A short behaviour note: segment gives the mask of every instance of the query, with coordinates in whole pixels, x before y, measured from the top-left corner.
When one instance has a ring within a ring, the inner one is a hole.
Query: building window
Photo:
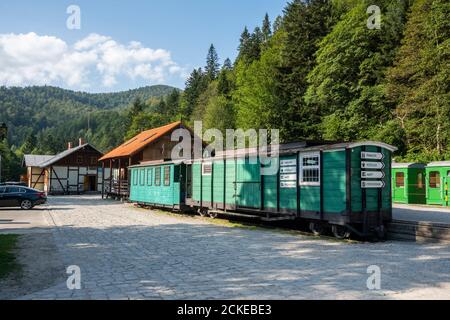
[[[429,185],[430,188],[440,188],[440,173],[435,171],[436,172],[430,172]]]
[[[137,186],[138,184],[138,170],[133,170],[133,185]]]
[[[396,174],[395,183],[396,181],[396,186],[397,188],[401,188],[405,186],[405,176],[403,172],[397,172]]]
[[[172,169],[168,166],[167,166],[165,167],[164,168],[164,186],[170,186],[170,169]]]
[[[203,163],[202,166],[202,175],[205,176],[211,176],[212,174],[212,163]]]
[[[147,169],[147,184],[148,186],[152,186],[152,173],[153,169]]]
[[[146,170],[142,169],[140,171],[139,169],[140,176],[139,181],[141,186],[144,186],[145,184],[145,171]]]
[[[157,167],[156,169],[155,167],[155,186],[160,186],[161,184],[161,167]]]
[[[98,161],[97,157],[91,157],[90,160],[90,164],[91,166],[95,166],[97,165]]]
[[[300,174],[300,184],[303,185],[319,186],[321,181],[320,180],[320,153],[311,153],[305,154],[300,155],[300,163],[301,167]]]
[[[424,187],[423,179],[423,175],[422,173],[418,173],[417,178],[417,188],[419,189],[423,189]]]
[[[76,161],[77,164],[82,164],[83,162],[83,156],[82,155],[78,155]]]

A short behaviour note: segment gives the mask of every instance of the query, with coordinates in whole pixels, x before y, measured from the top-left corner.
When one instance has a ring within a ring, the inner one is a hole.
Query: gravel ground
[[[35,276],[43,283],[47,280],[47,288],[28,286],[27,293],[20,299],[450,299],[450,246],[442,244],[421,244],[400,242],[370,243],[353,243],[333,241],[260,229],[252,230],[221,226],[204,219],[136,209],[129,205],[110,201],[103,201],[96,197],[51,197],[48,209],[48,220],[56,226],[52,231],[52,237],[42,238],[43,243],[29,243],[34,248],[49,248],[40,254],[34,254],[33,259],[23,260],[26,264],[45,265],[48,261],[57,260],[55,272]],[[71,265],[80,266],[82,290],[68,290],[65,279],[60,278]],[[367,267],[377,265],[381,270],[381,290],[367,290]],[[0,285],[0,296],[11,291],[8,286]],[[53,250],[50,243],[56,246]]]

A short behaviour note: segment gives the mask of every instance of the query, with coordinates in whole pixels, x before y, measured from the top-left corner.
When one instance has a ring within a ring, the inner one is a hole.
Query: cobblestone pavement
[[[108,201],[103,201],[96,197],[63,197],[51,199],[48,211],[49,222],[56,225],[52,232],[59,256],[64,266],[76,265],[81,268],[82,290],[67,290],[65,281],[43,290],[26,295],[21,299],[354,299],[450,299],[450,246],[439,244],[422,244],[395,242],[375,243],[352,243],[327,240],[270,230],[234,228],[214,224],[207,220],[133,208],[129,205]],[[374,264],[381,268],[381,291],[371,291],[367,289],[367,267]],[[65,270],[61,270],[61,275],[65,275]],[[35,259],[46,259],[42,256]]]
[[[414,221],[418,221],[433,222],[441,224],[450,224],[450,211],[448,208],[429,206],[411,205],[407,205],[395,204],[393,212],[393,218],[397,220]]]

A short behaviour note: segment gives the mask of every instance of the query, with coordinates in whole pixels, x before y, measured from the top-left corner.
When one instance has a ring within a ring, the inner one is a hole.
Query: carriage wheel
[[[314,222],[310,222],[309,227],[310,231],[316,236],[319,236],[323,234],[325,230],[323,224],[318,223]]]
[[[215,219],[218,217],[218,213],[216,212],[209,212],[209,214],[210,218]]]
[[[332,228],[332,232],[334,236],[338,239],[347,239],[350,237],[351,233],[345,226],[333,225]]]

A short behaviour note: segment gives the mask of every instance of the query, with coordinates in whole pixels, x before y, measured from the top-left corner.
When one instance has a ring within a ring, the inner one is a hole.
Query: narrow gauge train
[[[259,159],[250,161],[248,156],[238,151],[232,153],[226,152],[213,158],[194,160],[180,164],[170,162],[144,163],[130,167],[130,202],[140,205],[184,211],[194,209],[203,216],[208,215],[214,218],[217,214],[246,215],[256,216],[266,220],[289,220],[302,219],[308,221],[311,230],[316,234],[320,234],[330,227],[336,238],[348,238],[352,233],[365,237],[385,237],[385,224],[392,219],[391,168],[392,154],[397,148],[383,143],[375,142],[324,144],[302,142],[282,145],[279,151],[279,169],[275,175],[262,175],[261,171],[264,166]]]

